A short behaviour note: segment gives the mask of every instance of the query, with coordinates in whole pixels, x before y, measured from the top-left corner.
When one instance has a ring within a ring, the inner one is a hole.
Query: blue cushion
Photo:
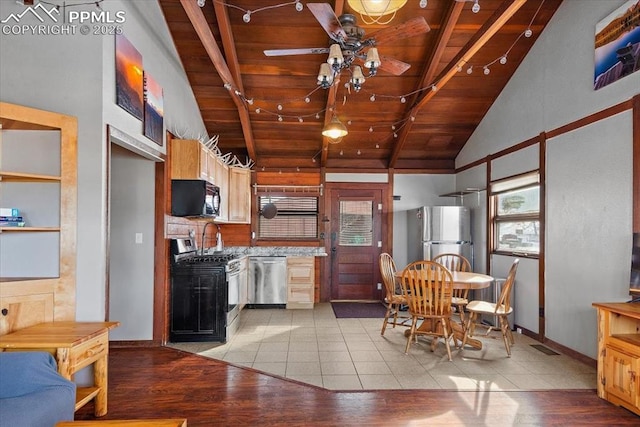
[[[71,421],[74,416],[76,387],[74,383],[65,379],[57,373],[55,360],[49,353],[41,352],[0,352],[0,427],[9,426],[34,427],[51,427],[60,421]]]

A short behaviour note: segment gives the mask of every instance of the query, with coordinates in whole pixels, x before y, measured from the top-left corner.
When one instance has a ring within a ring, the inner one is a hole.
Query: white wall
[[[159,150],[165,150],[142,136],[142,123],[115,105],[114,74],[114,35],[77,35],[0,35],[0,96],[3,101],[77,116],[79,129],[78,142],[77,305],[76,316],[78,320],[101,320],[105,319],[106,234],[106,125],[110,124],[134,138]],[[165,110],[165,122],[170,130],[176,129],[195,137],[205,134],[203,123],[190,87],[182,70],[173,45],[169,45],[170,38],[157,1],[133,2],[118,0],[106,0],[100,4],[103,11],[125,11],[124,33],[142,55],[144,65],[164,88]],[[24,6],[8,1],[1,1],[0,17],[24,11]],[[95,10],[95,5],[88,3],[73,10]],[[153,186],[146,191],[153,194]]]
[[[622,114],[614,118],[601,121],[584,128],[548,141],[547,151],[548,173],[547,191],[546,302],[546,337],[592,358],[596,357],[596,334],[595,311],[590,304],[595,301],[628,299],[628,284],[622,283],[628,276],[630,249],[623,249],[625,238],[630,247],[631,231],[631,114]],[[455,163],[459,167],[506,148],[630,98],[640,91],[640,73],[635,73],[597,91],[593,90],[594,44],[595,24],[622,4],[625,0],[591,0],[586,8],[584,2],[570,0],[563,2],[545,30],[459,155]],[[518,271],[516,290],[516,322],[529,330],[537,331],[537,307],[532,307],[537,299],[537,268],[532,268],[528,260]],[[519,168],[508,162],[502,166],[511,174],[530,170],[530,162],[522,161]],[[602,249],[594,249],[594,245],[611,245],[611,254],[605,254],[605,275],[599,261]],[[495,265],[505,261],[495,258]]]
[[[422,206],[449,205],[457,205],[457,199],[446,197],[439,197],[439,195],[454,192],[455,178],[453,174],[426,174],[422,175],[414,174],[395,174],[394,179],[393,194],[401,197],[400,201],[394,201],[393,206],[394,217],[393,222],[393,257],[399,269],[407,264],[407,233],[412,232],[407,227],[407,210]]]
[[[110,333],[111,340],[151,340],[153,336],[154,254],[154,191],[148,191],[154,188],[155,176],[155,163],[125,149],[113,144],[111,158],[111,220],[111,225],[109,259],[109,318],[120,321],[122,325]]]

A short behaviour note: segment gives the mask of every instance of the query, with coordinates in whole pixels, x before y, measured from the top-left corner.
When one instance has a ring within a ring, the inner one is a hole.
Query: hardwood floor
[[[336,392],[294,382],[170,348],[111,348],[109,358],[109,387],[108,414],[101,419],[127,419],[184,417],[188,419],[188,426],[237,425],[314,425],[333,426],[364,425],[472,425],[476,426],[549,425],[639,425],[640,418],[597,397],[594,390],[580,390],[525,392],[478,392],[390,390],[382,391]],[[94,419],[92,403],[76,412],[76,419]]]

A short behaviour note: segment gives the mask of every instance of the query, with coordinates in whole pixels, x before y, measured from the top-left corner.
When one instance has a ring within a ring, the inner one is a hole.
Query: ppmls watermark
[[[60,12],[60,7],[53,5],[49,10],[42,2],[34,6],[27,6],[22,12],[10,14],[0,21],[0,31],[2,35],[108,35],[123,34],[123,25],[126,19],[125,11],[110,12],[101,9],[90,11],[70,10],[66,13],[67,6],[63,6],[63,13]]]

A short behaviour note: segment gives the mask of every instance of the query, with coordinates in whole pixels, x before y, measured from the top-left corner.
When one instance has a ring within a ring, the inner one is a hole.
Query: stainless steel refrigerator
[[[430,260],[441,253],[456,253],[466,257],[473,266],[473,246],[471,238],[471,212],[469,208],[458,206],[426,206],[407,211],[407,231],[408,237],[407,262],[412,262],[420,260]]]

